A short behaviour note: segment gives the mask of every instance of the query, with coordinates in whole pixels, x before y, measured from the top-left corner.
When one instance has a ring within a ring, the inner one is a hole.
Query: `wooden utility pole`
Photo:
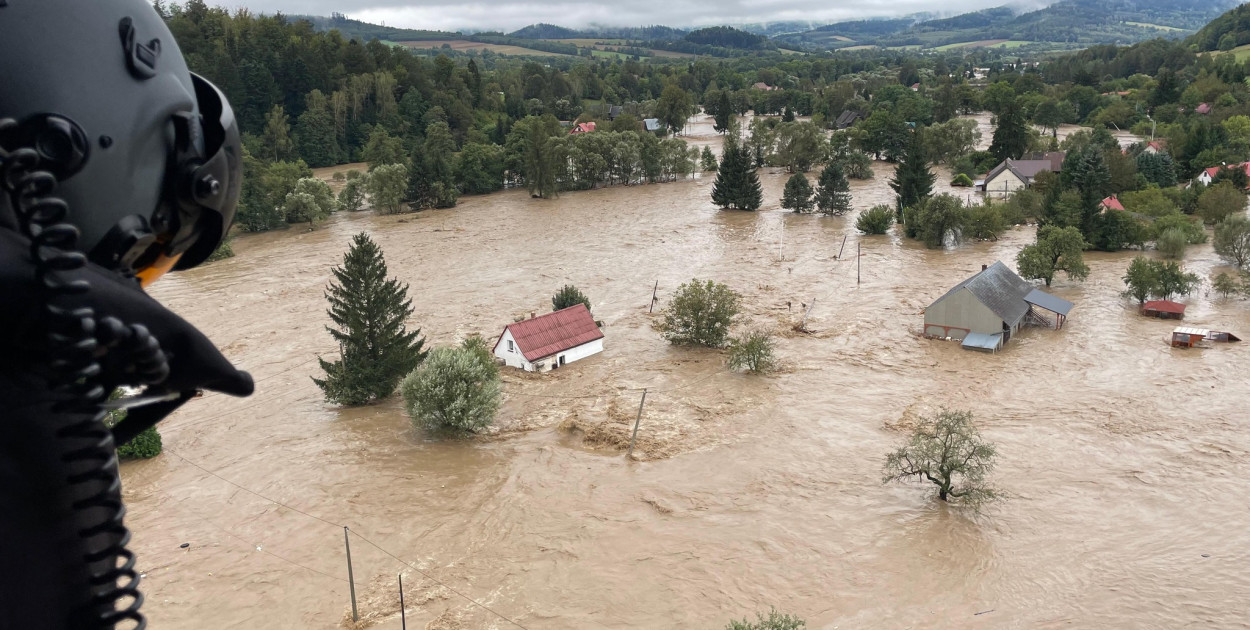
[[[840,248],[837,257],[838,260],[840,260],[845,246],[847,236],[846,238],[845,234]]]
[[[406,630],[406,612],[404,600],[404,596],[402,582],[402,573],[398,574],[399,590],[401,609],[401,630]]]
[[[783,247],[784,245],[784,218],[782,221],[780,237],[779,242],[779,261],[784,261]]]
[[[642,412],[647,394],[647,390],[645,387],[643,393],[640,403],[628,451],[627,456],[632,457],[640,422]]]
[[[653,288],[653,294],[649,309],[649,314],[653,312],[654,306],[658,298],[657,299],[658,283],[658,279]]]
[[[861,284],[860,283],[860,271],[862,264],[861,260],[862,254],[861,248],[859,242],[857,242],[857,285]]]
[[[816,302],[816,298],[813,298],[812,302],[805,313],[802,321],[800,325],[799,330],[806,331],[806,322],[810,313],[814,307]]]
[[[349,583],[352,607],[353,621],[358,623],[359,619],[356,594],[350,550],[349,532],[348,527],[344,526],[344,533],[348,567],[349,575]]]

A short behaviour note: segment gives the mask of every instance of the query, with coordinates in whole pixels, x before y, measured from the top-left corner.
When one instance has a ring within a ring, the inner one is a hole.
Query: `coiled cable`
[[[88,628],[111,629],[128,620],[137,629],[147,628],[140,610],[143,600],[134,554],[127,548],[131,535],[123,521],[126,511],[121,498],[121,487],[113,434],[103,421],[106,414],[102,406],[110,390],[119,384],[142,385],[161,383],[169,373],[168,361],[157,340],[143,325],[128,325],[112,317],[99,317],[89,307],[73,305],[91,291],[88,281],[72,276],[87,265],[87,257],[75,249],[80,232],[65,220],[69,206],[55,195],[57,180],[50,172],[40,169],[40,155],[31,148],[18,148],[8,152],[0,147],[0,184],[8,195],[22,231],[28,239],[47,331],[47,364],[51,388],[59,398],[52,410],[74,419],[54,432],[72,502],[77,535],[82,541],[90,595],[85,609],[75,616]],[[124,374],[106,373],[99,359],[111,353],[122,358],[112,365],[125,365]],[[16,122],[0,119],[0,136]]]

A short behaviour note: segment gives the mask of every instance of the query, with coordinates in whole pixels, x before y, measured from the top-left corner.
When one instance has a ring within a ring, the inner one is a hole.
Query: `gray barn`
[[[1011,270],[1001,262],[997,262],[957,285],[939,298],[925,310],[924,331],[925,336],[964,340],[975,333],[971,340],[979,349],[995,349],[1008,341],[1019,329],[1035,306],[1056,313],[1055,328],[1060,326],[1073,304],[1038,290]],[[1034,316],[1039,321],[1047,321],[1039,316]]]

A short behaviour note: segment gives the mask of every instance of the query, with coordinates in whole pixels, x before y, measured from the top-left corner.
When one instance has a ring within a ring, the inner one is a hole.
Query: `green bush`
[[[458,347],[445,347],[436,349],[401,382],[400,389],[405,402],[405,409],[416,426],[437,430],[441,429],[461,433],[475,432],[490,426],[501,403],[502,386],[498,368],[481,338],[470,338]]]
[[[219,246],[204,262],[212,262],[229,258],[234,257],[235,254],[232,248],[232,239],[228,238],[219,245]]]
[[[572,285],[566,285],[552,297],[553,311],[556,311],[573,306],[579,303],[584,304],[588,310],[591,308],[591,301],[578,289]]]
[[[952,180],[950,185],[956,187],[970,187],[974,185],[974,181],[966,174],[959,172]]]
[[[885,234],[893,224],[895,211],[887,205],[881,204],[872,207],[860,213],[856,220],[856,228],[862,232],[869,234]]]
[[[1178,259],[1183,258],[1188,243],[1188,239],[1186,235],[1182,230],[1175,228],[1169,228],[1161,233],[1156,240],[1156,249],[1165,257],[1171,259]]]
[[[739,295],[724,284],[706,281],[693,280],[678,287],[666,311],[660,329],[665,339],[676,345],[696,345],[708,347],[723,347],[728,339],[729,329],[738,313],[740,300]]]
[[[154,425],[142,431],[128,442],[124,444],[116,446],[116,452],[119,459],[148,459],[158,456],[162,451],[162,438]],[[126,410],[116,410],[108,413],[104,419],[105,425],[111,429],[126,418]],[[119,388],[110,395],[109,400],[116,400],[124,394]]]
[[[766,331],[760,330],[754,330],[734,339],[730,343],[728,365],[731,370],[744,370],[754,373],[767,373],[776,369],[777,365],[774,351],[775,345],[772,335]]]
[[[773,608],[767,616],[757,613],[756,622],[745,619],[741,621],[732,621],[726,626],[726,630],[803,630],[806,626],[805,620],[789,615],[779,613]]]

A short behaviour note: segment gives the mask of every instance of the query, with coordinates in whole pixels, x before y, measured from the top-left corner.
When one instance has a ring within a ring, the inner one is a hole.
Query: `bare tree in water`
[[[986,481],[986,476],[993,468],[996,451],[994,445],[983,440],[972,421],[972,413],[967,411],[952,411],[943,409],[936,416],[923,418],[905,443],[886,457],[884,483],[916,478],[936,484],[938,498],[944,501],[958,500],[962,504],[975,506],[1000,496]]]

